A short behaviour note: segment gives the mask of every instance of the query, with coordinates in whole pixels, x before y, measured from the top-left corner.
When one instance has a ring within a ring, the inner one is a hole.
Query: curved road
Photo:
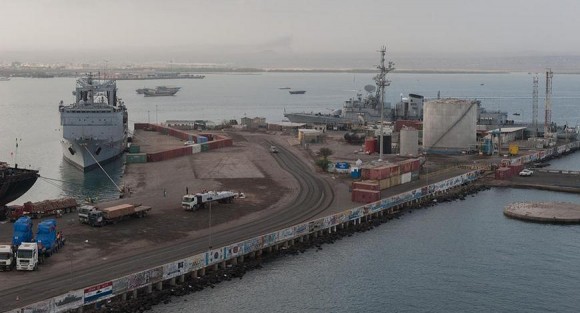
[[[208,236],[202,236],[195,239],[171,243],[158,249],[150,250],[116,260],[109,261],[99,266],[75,270],[71,272],[56,272],[34,281],[6,290],[0,291],[0,312],[17,308],[75,290],[150,268],[207,251],[208,242]],[[214,247],[220,247],[306,221],[312,218],[330,207],[333,200],[334,194],[332,187],[323,179],[319,177],[305,164],[288,149],[278,146],[280,152],[274,155],[279,165],[298,180],[300,188],[297,198],[289,206],[271,213],[261,219],[234,226],[211,234],[211,242]],[[264,142],[268,147],[272,142]],[[30,274],[33,279],[35,273],[25,273]],[[20,300],[16,301],[17,295]]]

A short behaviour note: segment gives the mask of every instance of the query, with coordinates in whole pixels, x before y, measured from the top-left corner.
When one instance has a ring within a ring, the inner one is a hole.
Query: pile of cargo
[[[125,159],[127,163],[141,163],[162,161],[178,157],[185,156],[230,146],[234,145],[232,139],[221,135],[201,133],[202,134],[192,134],[166,126],[146,123],[135,123],[135,129],[155,131],[178,138],[178,139],[186,141],[186,145],[183,147],[176,148],[155,153],[139,153],[140,151],[133,153],[126,154]],[[138,151],[136,147],[133,151]]]
[[[419,178],[420,159],[409,159],[396,163],[371,166],[364,166],[361,170],[362,181],[356,181],[352,183],[352,190],[351,201],[361,203],[368,203],[380,200],[380,191],[398,185],[410,182]]]
[[[51,200],[46,200],[38,202],[27,202],[22,205],[16,205],[10,207],[9,217],[12,222],[22,216],[27,215],[33,218],[40,218],[51,215],[58,215],[58,213],[67,213],[76,211],[78,204],[74,198],[67,197],[63,198]]]

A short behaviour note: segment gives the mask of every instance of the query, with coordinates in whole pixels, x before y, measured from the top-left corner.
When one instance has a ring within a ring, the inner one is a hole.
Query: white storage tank
[[[424,103],[423,142],[423,148],[426,153],[457,153],[474,148],[476,144],[477,101],[457,99],[438,99],[436,100],[428,101]]]
[[[400,149],[399,154],[402,156],[417,156],[419,147],[418,142],[418,130],[410,127],[403,127],[400,132]]]

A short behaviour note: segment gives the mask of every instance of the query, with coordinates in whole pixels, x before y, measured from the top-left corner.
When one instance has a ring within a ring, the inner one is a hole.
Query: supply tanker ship
[[[115,80],[95,81],[91,75],[77,80],[76,89],[73,93],[75,97],[75,103],[65,106],[61,100],[59,108],[63,136],[62,145],[64,159],[81,170],[87,171],[109,161],[113,160],[121,155],[127,146],[128,128],[128,114],[122,100],[117,97],[117,89]]]

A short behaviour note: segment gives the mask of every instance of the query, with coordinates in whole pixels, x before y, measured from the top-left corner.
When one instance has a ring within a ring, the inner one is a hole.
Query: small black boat
[[[297,90],[293,91],[289,91],[290,94],[305,94],[306,91],[302,90]]]

